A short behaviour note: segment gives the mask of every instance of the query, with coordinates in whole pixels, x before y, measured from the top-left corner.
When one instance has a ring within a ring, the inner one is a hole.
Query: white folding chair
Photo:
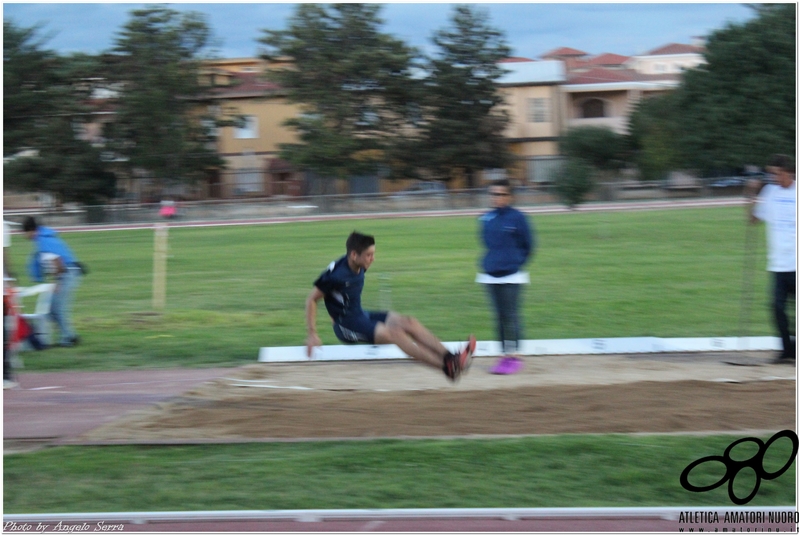
[[[31,287],[17,288],[17,294],[21,304],[24,297],[37,296],[35,308],[33,313],[21,313],[22,317],[30,324],[32,328],[39,338],[49,344],[51,331],[50,322],[48,318],[50,312],[53,293],[55,287],[55,283],[43,283]]]

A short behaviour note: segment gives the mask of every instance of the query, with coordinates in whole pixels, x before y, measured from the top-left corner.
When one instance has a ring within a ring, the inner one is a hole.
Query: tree
[[[121,87],[115,120],[107,124],[105,132],[109,149],[126,159],[126,168],[142,170],[163,184],[174,181],[188,182],[204,177],[208,167],[220,166],[224,163],[209,146],[213,125],[207,122],[212,117],[196,113],[199,100],[205,90],[200,84],[199,68],[212,35],[202,13],[191,12],[182,13],[163,7],[149,7],[132,11],[130,19],[117,36],[110,64],[110,79]]]
[[[354,175],[370,174],[387,165],[395,174],[401,166],[395,162],[396,148],[409,126],[414,107],[414,83],[411,76],[416,51],[378,29],[383,22],[378,16],[381,6],[374,4],[300,4],[288,24],[288,29],[279,31],[264,30],[265,35],[259,40],[267,47],[263,56],[267,60],[277,57],[290,57],[293,63],[291,68],[271,71],[268,76],[286,90],[288,101],[302,105],[304,114],[287,121],[286,125],[296,130],[300,143],[281,144],[281,157],[301,168],[311,170],[325,177],[347,178]]]
[[[641,100],[637,105],[630,118],[630,128],[629,143],[633,159],[640,170],[641,176],[644,180],[658,180],[663,179],[666,173],[679,167],[680,159],[677,149],[679,142],[679,115],[675,106],[675,94],[666,94]]]
[[[595,168],[584,160],[578,157],[569,157],[561,168],[556,172],[554,184],[555,192],[566,205],[571,209],[582,203],[595,186],[594,179]]]
[[[743,24],[732,24],[712,34],[708,39],[706,54],[707,64],[685,73],[683,83],[677,91],[675,107],[680,112],[679,149],[686,166],[706,171],[723,168],[739,168],[748,164],[764,165],[771,153],[793,153],[795,149],[796,88],[795,37],[796,4],[771,4],[757,8],[757,17]]]
[[[579,158],[601,171],[613,171],[622,167],[626,158],[626,142],[625,137],[608,128],[587,126],[574,128],[567,131],[560,141],[561,153],[572,158]]]
[[[61,201],[99,202],[113,195],[115,178],[102,161],[99,150],[79,137],[83,125],[89,121],[91,110],[85,104],[93,89],[90,81],[97,65],[95,57],[80,54],[63,57],[43,48],[46,38],[39,37],[40,27],[22,28],[11,22],[4,22],[4,153],[10,158],[4,165],[5,185],[23,191],[45,191],[56,194]]]
[[[444,179],[450,179],[456,170],[464,170],[470,188],[475,186],[475,172],[482,169],[505,167],[509,161],[507,145],[503,136],[508,120],[507,114],[500,109],[502,99],[496,82],[505,72],[498,63],[510,54],[502,33],[487,24],[487,14],[471,7],[461,5],[454,8],[451,28],[438,31],[432,39],[438,50],[438,55],[428,60],[425,90],[425,115],[430,118],[422,128],[424,137],[419,145],[418,159]]]

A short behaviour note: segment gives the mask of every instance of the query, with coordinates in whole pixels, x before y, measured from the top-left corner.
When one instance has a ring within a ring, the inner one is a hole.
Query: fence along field
[[[481,254],[475,217],[439,217],[411,219],[338,221],[255,226],[169,229],[165,307],[161,314],[153,315],[152,300],[154,234],[152,229],[113,232],[65,233],[64,237],[91,270],[77,293],[74,317],[82,339],[81,351],[55,349],[23,355],[27,371],[68,369],[232,365],[255,361],[259,347],[301,345],[305,337],[304,300],[316,276],[334,259],[343,254],[346,235],[355,228],[377,237],[376,260],[367,276],[363,306],[378,309],[385,300],[385,285],[390,284],[392,309],[416,316],[443,340],[459,340],[472,331],[481,339],[493,339],[493,318],[482,288],[473,281]],[[539,246],[530,267],[532,281],[524,297],[525,339],[643,337],[772,336],[766,303],[765,247],[761,228],[755,240],[755,266],[751,274],[751,313],[746,325],[740,324],[746,225],[741,207],[629,212],[537,215],[533,218]],[[10,255],[21,285],[31,284],[23,270],[30,243],[15,235]],[[320,321],[320,333],[325,344],[339,343]]]

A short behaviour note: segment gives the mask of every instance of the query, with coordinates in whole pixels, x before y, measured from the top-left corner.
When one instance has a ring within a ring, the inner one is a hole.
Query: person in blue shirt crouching
[[[71,347],[78,344],[79,339],[72,325],[70,316],[75,292],[80,283],[84,270],[81,264],[68,246],[57,234],[53,229],[38,224],[33,217],[27,217],[23,223],[23,230],[27,239],[31,240],[34,244],[34,248],[27,265],[29,274],[35,282],[53,281],[55,285],[51,302],[50,319],[59,326],[60,338],[58,345],[64,347]]]

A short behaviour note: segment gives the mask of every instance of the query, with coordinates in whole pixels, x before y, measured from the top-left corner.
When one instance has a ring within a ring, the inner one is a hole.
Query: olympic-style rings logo
[[[766,443],[756,437],[749,437],[738,440],[729,445],[722,456],[710,456],[702,458],[688,465],[683,471],[680,477],[680,482],[683,488],[692,492],[706,492],[719,487],[729,480],[728,494],[732,502],[738,505],[743,505],[752,500],[759,490],[761,479],[768,480],[776,479],[789,469],[799,450],[799,439],[793,430],[783,430],[772,436]],[[785,465],[775,472],[767,472],[763,466],[763,459],[770,446],[777,440],[787,436],[791,441],[793,446],[791,455]],[[726,466],[726,473],[720,480],[713,484],[701,487],[694,486],[688,482],[688,476],[693,469],[704,463],[718,461]],[[753,489],[749,495],[743,498],[736,496],[733,489],[734,479],[742,469],[747,467],[753,469],[757,478]],[[730,453],[735,446],[745,442],[753,442],[759,446],[758,452],[748,460],[742,461],[735,461],[730,457]]]

